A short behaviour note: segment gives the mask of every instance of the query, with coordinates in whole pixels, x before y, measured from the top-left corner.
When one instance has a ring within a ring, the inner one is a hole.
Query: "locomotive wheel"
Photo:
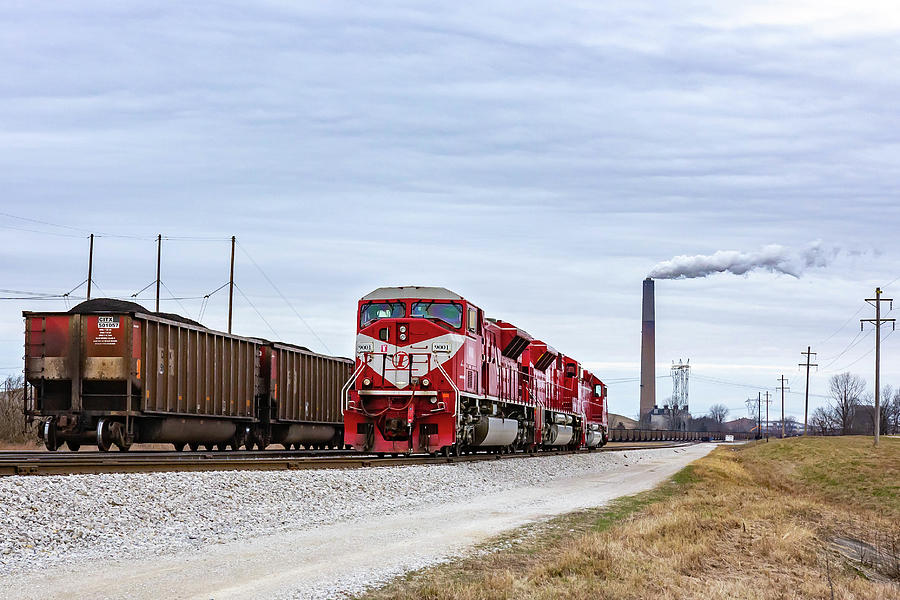
[[[177,452],[181,452],[185,449],[185,444],[183,443],[173,443],[174,449]]]
[[[452,448],[452,452],[453,456],[458,457],[462,454],[459,444],[454,444]]]
[[[442,449],[442,453],[445,458],[449,458],[451,455],[451,447],[449,446],[444,446]]]
[[[73,452],[77,452],[80,449],[81,445],[79,442],[67,441],[66,444],[69,450]]]
[[[191,442],[189,445],[191,451],[196,452],[199,450],[200,444],[196,442]]]

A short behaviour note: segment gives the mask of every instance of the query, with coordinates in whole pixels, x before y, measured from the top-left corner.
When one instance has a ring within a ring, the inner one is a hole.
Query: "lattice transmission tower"
[[[689,359],[684,363],[680,358],[677,364],[673,361],[671,369],[671,375],[673,383],[672,403],[675,408],[688,412],[689,407],[689,384],[690,368]]]

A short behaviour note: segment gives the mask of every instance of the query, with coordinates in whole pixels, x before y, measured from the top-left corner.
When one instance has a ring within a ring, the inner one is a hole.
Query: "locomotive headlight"
[[[401,341],[405,341],[407,339],[407,335],[405,333],[401,333],[399,336],[399,338]]]
[[[421,382],[422,387],[426,387],[426,388],[430,386],[430,380],[427,378],[423,378]]]
[[[400,333],[406,333],[407,329],[406,325],[401,325],[399,328]]]
[[[364,387],[368,387],[371,386],[372,382],[370,378],[366,377],[363,381],[363,385]]]

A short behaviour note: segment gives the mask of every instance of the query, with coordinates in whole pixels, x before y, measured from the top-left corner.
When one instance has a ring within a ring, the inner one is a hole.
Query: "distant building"
[[[757,421],[753,419],[744,417],[723,423],[723,424],[726,431],[737,433],[751,432],[756,430],[757,425]]]
[[[639,424],[637,420],[626,417],[625,416],[613,413],[608,413],[608,420],[609,428],[614,429],[614,428],[621,429],[634,429],[638,428]]]
[[[687,406],[680,406],[674,405],[670,406],[667,404],[662,407],[655,406],[650,412],[647,419],[647,423],[650,429],[688,431],[690,425],[691,417]]]

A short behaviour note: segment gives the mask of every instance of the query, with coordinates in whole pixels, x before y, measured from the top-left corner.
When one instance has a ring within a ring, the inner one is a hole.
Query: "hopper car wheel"
[[[107,452],[111,449],[112,443],[109,422],[105,419],[102,418],[98,420],[96,432],[97,444],[99,450],[103,452]]]
[[[181,452],[185,449],[185,444],[183,443],[175,443],[173,444],[175,452]]]
[[[195,442],[193,442],[189,444],[191,451],[196,452],[199,450],[200,444]]]
[[[61,446],[57,440],[56,425],[54,418],[48,418],[43,425],[42,437],[46,448],[50,451],[55,451]]]
[[[69,450],[73,452],[77,452],[80,449],[81,445],[80,443],[71,441],[67,441],[66,444]]]

